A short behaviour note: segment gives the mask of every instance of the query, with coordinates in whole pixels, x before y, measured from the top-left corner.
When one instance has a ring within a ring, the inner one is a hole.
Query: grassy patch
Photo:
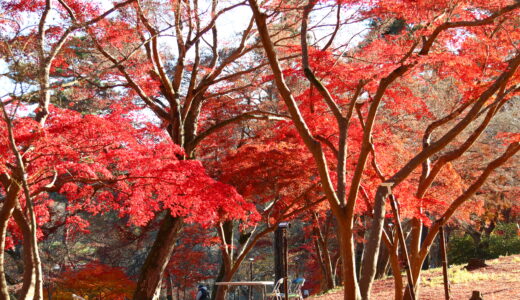
[[[515,256],[512,258],[512,262],[515,263],[520,263],[520,256]]]
[[[461,265],[451,267],[448,271],[448,276],[450,283],[455,284],[459,284],[475,282],[482,281],[501,281],[506,282],[512,279],[506,275],[508,274],[496,273],[483,270],[483,272],[477,271],[468,271]],[[443,285],[443,278],[442,273],[438,273],[433,276],[427,277],[422,280],[422,283],[427,286],[438,286]]]

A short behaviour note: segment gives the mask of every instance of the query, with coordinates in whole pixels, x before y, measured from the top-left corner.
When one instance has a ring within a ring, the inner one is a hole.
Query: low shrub
[[[520,237],[518,234],[518,228],[516,223],[498,223],[492,233],[488,236],[483,236],[478,244],[476,244],[474,239],[467,234],[460,236],[454,236],[450,238],[448,245],[448,256],[450,264],[460,264],[467,263],[470,258],[492,259],[504,256],[520,253]]]

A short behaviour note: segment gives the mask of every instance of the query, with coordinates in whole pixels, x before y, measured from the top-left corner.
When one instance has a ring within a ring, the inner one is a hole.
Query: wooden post
[[[250,266],[250,281],[253,281],[253,263],[254,259],[253,258],[249,258]],[[252,286],[249,286],[249,299],[251,300],[253,299]]]
[[[289,283],[288,278],[288,250],[287,235],[287,231],[285,227],[283,231],[283,235],[284,261],[284,292],[285,300],[289,299],[288,287]]]
[[[449,300],[450,299],[449,290],[448,269],[447,253],[446,252],[445,238],[443,226],[440,226],[439,230],[440,246],[442,262],[443,274],[443,279],[445,295],[445,300]]]
[[[407,272],[407,279],[409,287],[408,289],[410,294],[410,299],[415,300],[415,290],[411,272],[409,258],[408,254],[405,240],[401,224],[399,215],[399,211],[397,205],[394,195],[390,193],[389,200],[390,198],[390,203],[393,211],[394,217],[396,224],[396,228],[398,236],[399,243],[403,252],[406,274]],[[390,192],[390,187],[388,187],[389,191]]]
[[[274,260],[275,266],[275,282],[282,278],[284,279],[283,288],[285,295],[285,299],[288,300],[288,256],[287,233],[287,229],[291,225],[287,222],[279,223],[278,227],[275,232],[274,254],[275,254]]]
[[[283,255],[284,257],[283,250],[283,235],[284,229],[281,227],[279,227],[275,230],[274,235],[274,264],[275,278],[275,282],[284,277],[283,275],[284,273],[284,268],[283,266],[284,262]]]

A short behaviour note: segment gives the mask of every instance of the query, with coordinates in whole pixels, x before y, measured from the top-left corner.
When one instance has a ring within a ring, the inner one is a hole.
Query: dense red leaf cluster
[[[148,223],[158,212],[168,209],[172,215],[185,217],[188,222],[197,222],[207,227],[217,221],[228,219],[241,219],[247,222],[253,222],[257,219],[254,206],[244,201],[234,188],[210,178],[198,160],[182,160],[183,149],[172,143],[161,129],[151,124],[136,124],[120,110],[103,116],[85,115],[65,109],[53,108],[50,118],[43,129],[30,117],[17,118],[14,123],[16,142],[27,164],[28,179],[36,210],[39,224],[47,223],[53,202],[53,192],[65,195],[68,203],[67,209],[72,215],[67,221],[80,230],[85,230],[88,223],[73,213],[82,212],[97,214],[115,210],[121,217],[128,216],[131,224],[140,226]],[[0,125],[2,142],[0,148],[1,158],[5,163],[0,166],[2,172],[9,172],[14,159],[8,143],[5,122]]]

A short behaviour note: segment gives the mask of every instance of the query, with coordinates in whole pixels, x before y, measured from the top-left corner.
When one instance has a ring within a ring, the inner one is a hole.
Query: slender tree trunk
[[[320,267],[321,273],[322,274],[320,284],[320,291],[324,292],[328,290],[327,285],[327,279],[325,273],[326,273],[322,255],[318,240],[315,237],[314,241],[314,245],[318,262]]]
[[[30,241],[31,250],[33,258],[35,277],[35,291],[34,300],[43,300],[43,275],[41,258],[39,252],[38,240],[37,235],[37,227],[36,218],[34,210],[30,209],[28,211],[31,222]]]
[[[356,272],[357,277],[359,278],[360,276],[361,266],[362,258],[363,254],[364,244],[363,242],[355,242],[354,244],[355,254]]]
[[[5,269],[5,248],[7,229],[8,222],[12,214],[17,200],[18,194],[22,187],[15,183],[11,179],[9,187],[5,187],[6,192],[6,196],[1,210],[0,211],[0,300],[9,300],[10,298],[7,284],[6,280]]]
[[[394,279],[394,296],[395,300],[402,300],[403,286],[403,276],[402,278],[401,270],[398,257],[397,249],[394,249],[396,250],[390,252],[389,255],[391,267]]]
[[[141,270],[140,275],[133,298],[135,300],[153,300],[161,281],[162,276],[169,261],[177,238],[183,223],[183,219],[179,217],[174,217],[167,211],[157,235],[157,236]]]
[[[327,286],[326,286],[329,290],[334,288],[335,286],[335,281],[332,263],[329,250],[326,244],[324,245],[323,246],[323,253],[324,261],[325,271]]]
[[[420,274],[422,269],[422,265],[426,256],[420,255],[416,257],[410,259],[411,267],[412,281],[414,285],[416,293],[418,291],[418,287],[420,283]],[[403,298],[406,300],[411,300],[410,292],[409,291],[409,286],[408,284],[404,292]]]
[[[165,273],[166,279],[166,287],[167,295],[166,293],[167,300],[173,300],[173,289],[171,275],[167,272]]]
[[[403,292],[403,280],[401,272],[401,268],[399,258],[399,239],[398,235],[394,231],[393,237],[385,233],[383,236],[383,240],[385,244],[386,253],[391,267],[394,279],[394,300],[402,300]]]
[[[410,254],[409,252],[410,260],[410,268],[413,270],[421,270],[425,260],[420,258],[421,237],[422,231],[422,223],[419,219],[415,218],[410,221],[411,226],[410,239]],[[412,270],[412,278],[414,285],[414,290],[416,299],[420,299],[419,290],[420,272],[415,272],[414,274]],[[410,297],[409,288],[407,285],[406,295],[407,299]]]
[[[387,275],[388,268],[390,264],[390,259],[391,261],[390,255],[391,255],[388,249],[388,247],[382,247],[380,252],[379,255],[376,272],[375,279],[380,279]]]
[[[363,300],[369,300],[371,288],[375,277],[377,261],[379,254],[380,244],[383,228],[386,209],[385,206],[386,199],[388,195],[388,191],[386,187],[379,187],[376,193],[374,207],[374,211],[372,223],[368,230],[368,241],[365,247],[363,257],[360,281],[360,291]]]
[[[320,266],[322,271],[323,277],[322,291],[332,290],[335,286],[333,268],[331,260],[330,253],[326,244],[318,237],[315,241],[315,246]]]
[[[341,270],[339,273],[338,270],[339,270],[343,267],[340,266],[342,265],[340,252],[338,251],[333,259],[334,265],[333,269],[334,273],[335,285],[336,286],[342,285],[343,279],[342,275],[343,277]]]
[[[445,300],[450,300],[450,291],[448,273],[448,263],[446,251],[445,237],[443,228],[441,225],[439,233],[442,259],[443,275],[443,279],[445,294]]]
[[[413,284],[417,292],[420,284],[420,275],[422,270],[422,266],[424,262],[429,251],[431,245],[434,239],[438,232],[439,227],[437,226],[440,224],[435,223],[430,229],[429,236],[433,236],[433,239],[429,240],[427,238],[421,247],[421,251],[414,257],[410,257],[411,271]],[[408,290],[410,289],[408,284],[404,292],[403,299],[406,300],[411,300],[410,294]]]
[[[335,279],[332,262],[329,249],[328,248],[328,235],[333,218],[332,217],[328,217],[324,232],[323,231],[318,220],[318,217],[316,213],[314,213],[315,226],[314,233],[316,237],[315,242],[315,246],[323,277],[322,291],[332,290],[335,286]]]
[[[232,267],[234,262],[234,250],[233,221],[227,221],[223,223],[221,228],[223,236],[221,236],[225,245],[222,250],[222,264],[221,266],[222,276],[221,280],[226,282],[231,280],[233,275],[232,271]],[[216,291],[214,292],[216,300],[224,300],[227,294],[228,286],[216,286]]]

